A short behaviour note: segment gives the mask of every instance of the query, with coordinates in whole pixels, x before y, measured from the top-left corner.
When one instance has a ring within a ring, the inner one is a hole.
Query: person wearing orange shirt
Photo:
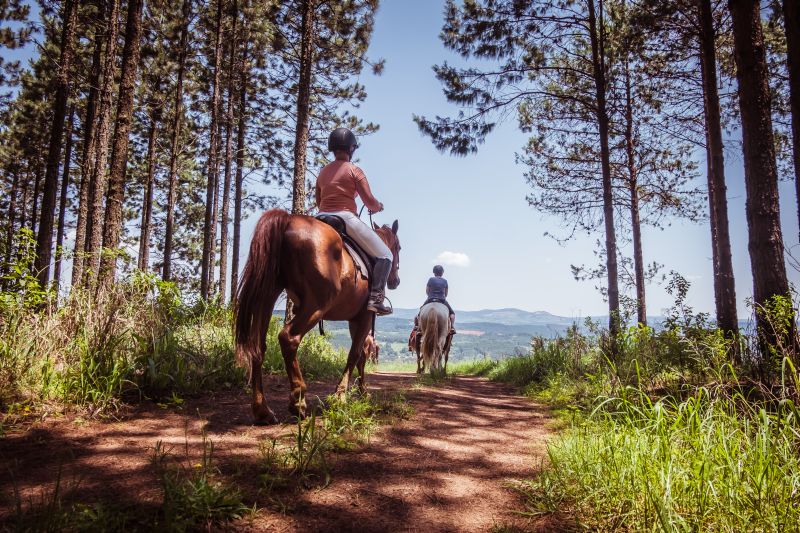
[[[347,128],[338,128],[329,135],[328,149],[334,153],[335,159],[320,170],[315,189],[316,202],[320,213],[339,216],[345,222],[347,234],[375,259],[368,309],[380,315],[391,314],[392,308],[384,305],[385,288],[393,259],[392,252],[374,231],[357,217],[355,198],[360,197],[371,213],[382,212],[384,205],[373,196],[365,174],[358,166],[351,162],[353,154],[358,145],[355,135]]]

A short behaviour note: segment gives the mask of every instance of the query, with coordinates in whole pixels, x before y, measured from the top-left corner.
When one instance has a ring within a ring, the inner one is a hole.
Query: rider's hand
[[[384,206],[380,201],[378,209],[374,210],[370,210],[370,213],[373,214],[378,213],[384,210]]]

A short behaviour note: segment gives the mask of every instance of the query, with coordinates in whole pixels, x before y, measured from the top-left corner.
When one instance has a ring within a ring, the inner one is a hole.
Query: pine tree
[[[760,2],[756,0],[729,0],[732,21],[739,101],[742,123],[742,143],[745,167],[745,180],[747,196],[746,213],[748,225],[749,247],[754,288],[754,304],[759,307],[766,306],[774,296],[790,297],[783,254],[783,244],[778,197],[777,172],[771,115],[767,65],[760,15]],[[764,354],[768,354],[768,347],[777,344],[792,348],[794,340],[779,337],[793,334],[794,327],[783,333],[774,330],[762,309],[757,309],[756,318],[760,342]]]
[[[75,105],[73,104],[70,108],[65,137],[64,161],[62,171],[62,177],[60,189],[58,214],[56,234],[56,253],[53,280],[54,284],[54,289],[57,295],[60,288],[61,271],[63,258],[63,243],[66,221],[67,202],[70,185],[71,166],[73,143],[73,136],[75,112]]]
[[[74,0],[66,0],[64,5],[60,60],[53,107],[53,120],[51,128],[46,170],[44,177],[44,186],[39,231],[37,238],[35,268],[40,285],[45,288],[49,283],[53,241],[53,225],[55,214],[58,185],[59,164],[63,146],[64,125],[70,89],[71,68],[78,6]]]
[[[140,53],[140,46],[143,0],[129,0],[125,33],[125,42],[122,58],[122,69],[110,168],[103,234],[103,247],[108,250],[116,250],[119,246],[123,220],[122,206],[125,192],[125,173],[127,166],[129,138],[133,116],[133,108]],[[116,271],[116,256],[112,254],[103,254],[101,271],[104,284],[112,282]]]

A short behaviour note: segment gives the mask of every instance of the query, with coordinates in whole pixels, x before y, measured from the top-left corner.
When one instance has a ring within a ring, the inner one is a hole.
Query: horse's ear
[[[399,225],[398,222],[398,220],[395,220],[392,226],[392,231],[395,235],[397,233]]]
[[[379,228],[379,226],[373,222],[373,229],[377,231]]]

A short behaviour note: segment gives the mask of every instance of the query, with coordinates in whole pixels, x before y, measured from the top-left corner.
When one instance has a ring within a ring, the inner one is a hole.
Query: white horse
[[[442,368],[442,356],[445,355],[444,370],[446,374],[447,356],[445,348],[449,330],[449,311],[446,305],[438,302],[432,302],[423,306],[419,313],[419,324],[422,337],[421,343],[422,359],[422,373],[427,366],[431,373]]]

